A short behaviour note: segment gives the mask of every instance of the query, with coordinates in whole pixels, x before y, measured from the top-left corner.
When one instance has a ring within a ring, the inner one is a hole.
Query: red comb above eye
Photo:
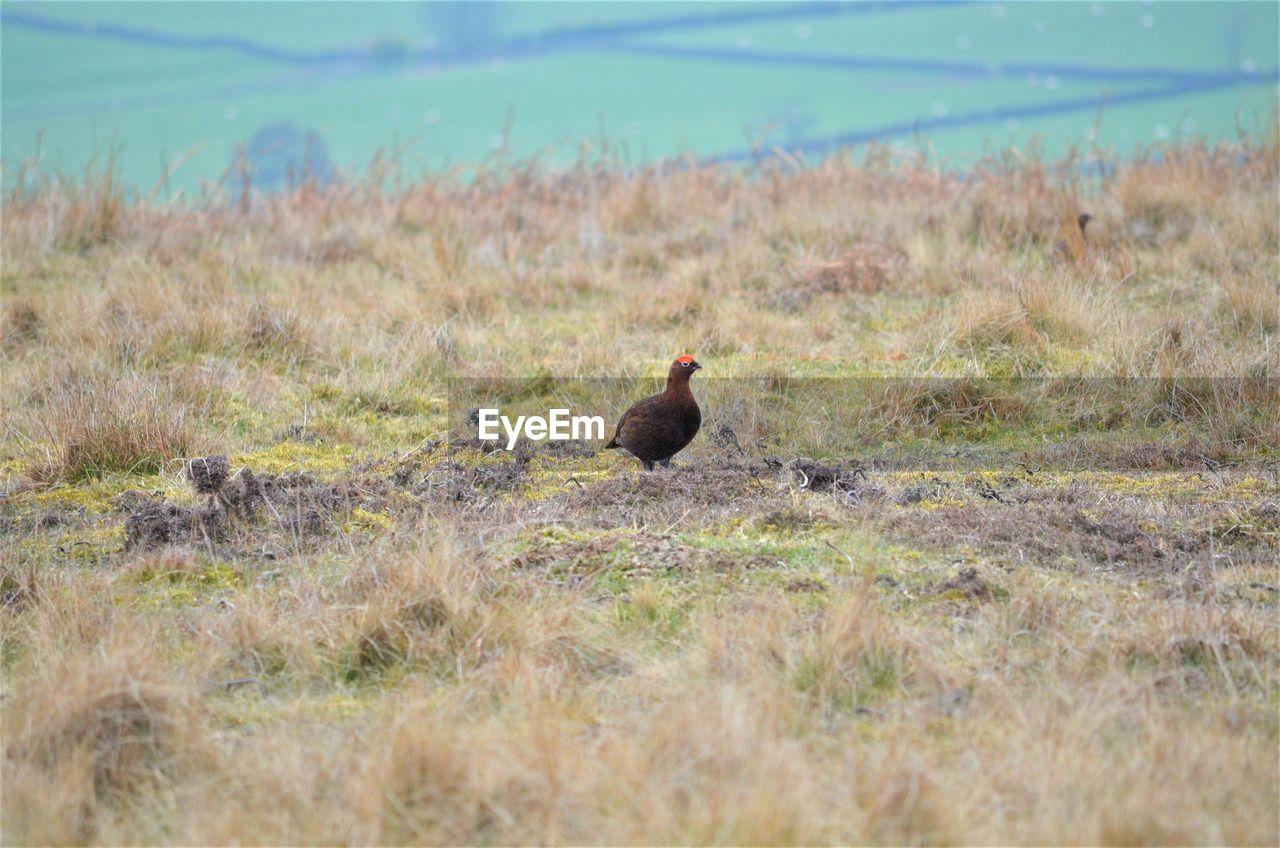
[[[686,354],[678,357],[677,361],[684,363],[693,362],[693,356]]]

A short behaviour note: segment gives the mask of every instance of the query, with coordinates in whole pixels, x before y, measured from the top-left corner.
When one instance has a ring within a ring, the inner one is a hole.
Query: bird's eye
[[[690,364],[689,362],[680,362],[681,366],[687,368],[691,365]]]

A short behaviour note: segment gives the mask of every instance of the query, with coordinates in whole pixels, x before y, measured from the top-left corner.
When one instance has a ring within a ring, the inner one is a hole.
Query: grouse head
[[[668,376],[668,387],[679,385],[687,385],[693,373],[703,367],[690,355],[686,354],[677,358],[671,365]]]

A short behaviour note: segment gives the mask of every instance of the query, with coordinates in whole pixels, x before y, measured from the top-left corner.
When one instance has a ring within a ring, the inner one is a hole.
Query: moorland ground
[[[1278,843],[1280,643],[1280,412],[1277,408],[1280,161],[1271,142],[1168,148],[1095,176],[1010,155],[961,176],[874,152],[802,170],[780,160],[745,173],[693,167],[635,174],[585,161],[567,174],[508,167],[399,185],[387,170],[359,183],[180,208],[129,199],[103,170],[78,183],[32,177],[4,200],[0,545],[4,842],[559,842]],[[449,428],[450,394],[474,379],[508,379],[507,401],[545,406],[573,378],[609,377],[612,416],[684,351],[698,355],[705,430],[672,468],[645,475],[628,457],[577,443],[487,452]],[[1095,216],[1083,238],[1073,222],[1081,210]]]

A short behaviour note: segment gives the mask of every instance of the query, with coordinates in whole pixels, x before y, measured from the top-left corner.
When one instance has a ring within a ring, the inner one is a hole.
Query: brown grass
[[[145,628],[120,632],[94,610],[86,622],[84,609],[51,611],[47,603],[29,614],[45,620],[32,633],[31,647],[49,660],[40,683],[24,690],[22,698],[5,709],[4,767],[6,780],[5,841],[33,839],[42,842],[91,842],[104,837],[103,828],[166,796],[172,800],[172,787],[197,775],[210,765],[211,738],[201,721],[198,695],[189,682],[162,673],[152,634]],[[69,624],[73,629],[57,633],[45,628]],[[40,639],[55,639],[58,645],[38,643]]]
[[[0,475],[3,839],[6,843],[355,844],[1277,843],[1280,726],[1276,308],[1280,168],[1274,140],[1119,163],[1114,177],[1086,182],[1046,163],[998,161],[959,179],[916,159],[834,157],[808,169],[621,171],[585,160],[566,173],[495,164],[471,183],[440,175],[389,192],[374,180],[179,208],[127,199],[109,170],[84,184],[53,181],[4,201]],[[449,391],[460,378],[520,378],[530,404],[575,389],[556,377],[619,377],[603,391],[612,410],[682,351],[698,355],[706,429],[672,469],[642,476],[616,452],[485,454],[444,445]],[[158,499],[185,515],[207,515],[218,533],[126,548],[126,520]],[[244,476],[216,494],[194,493],[179,461],[207,450],[274,483],[275,495],[250,504]],[[1055,250],[1080,210],[1095,216],[1082,243]],[[805,486],[793,471],[825,463],[833,483]]]
[[[95,158],[88,163],[80,177],[50,177],[23,164],[14,182],[16,188],[6,200],[6,208],[19,211],[24,236],[47,248],[83,252],[107,245],[126,234],[133,209],[126,197],[125,187],[117,178],[117,153],[113,149],[103,158]]]
[[[104,476],[113,472],[156,473],[168,463],[189,456],[194,440],[188,407],[177,400],[165,385],[136,375],[96,384],[91,378],[67,377],[52,387],[45,404],[46,414],[39,424],[38,438],[45,447],[43,454],[33,461],[31,476],[39,482],[62,481],[73,483]]]

